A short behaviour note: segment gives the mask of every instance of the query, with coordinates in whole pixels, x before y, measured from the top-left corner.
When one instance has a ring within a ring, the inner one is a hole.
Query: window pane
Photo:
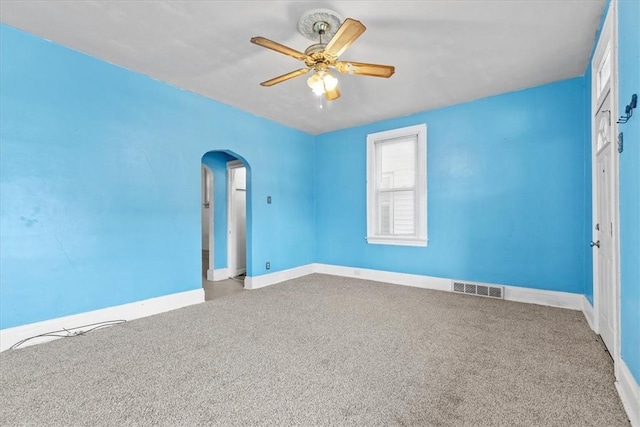
[[[378,226],[377,235],[415,235],[415,191],[391,191],[389,192],[382,192],[378,193]]]
[[[414,187],[415,183],[415,170],[416,160],[417,138],[405,139],[393,140],[383,141],[376,144],[376,158],[379,169],[379,189],[386,189]]]
[[[379,212],[378,216],[379,220],[379,229],[377,230],[377,234],[382,235],[392,235],[391,222],[392,215],[391,210],[391,193],[379,193]]]

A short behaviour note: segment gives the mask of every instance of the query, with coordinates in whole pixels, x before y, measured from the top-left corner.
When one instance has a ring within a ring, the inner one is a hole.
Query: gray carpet
[[[612,364],[597,336],[593,335],[580,312],[320,275],[312,275],[267,288],[246,292],[75,337],[0,354],[1,379],[0,425],[111,425],[279,425],[448,426],[531,425],[622,426],[629,425],[614,387]]]

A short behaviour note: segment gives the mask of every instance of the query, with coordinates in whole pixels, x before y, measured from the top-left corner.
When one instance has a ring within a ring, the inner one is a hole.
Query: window
[[[415,246],[427,246],[426,154],[426,124],[414,126],[367,135],[367,242],[371,244],[381,244]]]

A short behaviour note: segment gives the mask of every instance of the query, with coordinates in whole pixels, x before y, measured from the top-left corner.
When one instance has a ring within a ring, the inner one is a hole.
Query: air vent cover
[[[452,281],[452,288],[453,292],[500,299],[504,299],[504,287],[470,283],[468,282]]]

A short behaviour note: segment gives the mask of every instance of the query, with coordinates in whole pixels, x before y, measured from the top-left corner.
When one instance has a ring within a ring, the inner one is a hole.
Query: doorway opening
[[[202,158],[201,186],[202,190],[202,281],[206,300],[239,292],[244,289],[244,278],[251,272],[250,261],[251,212],[250,193],[250,168],[244,159],[232,152],[226,150],[207,152]]]

